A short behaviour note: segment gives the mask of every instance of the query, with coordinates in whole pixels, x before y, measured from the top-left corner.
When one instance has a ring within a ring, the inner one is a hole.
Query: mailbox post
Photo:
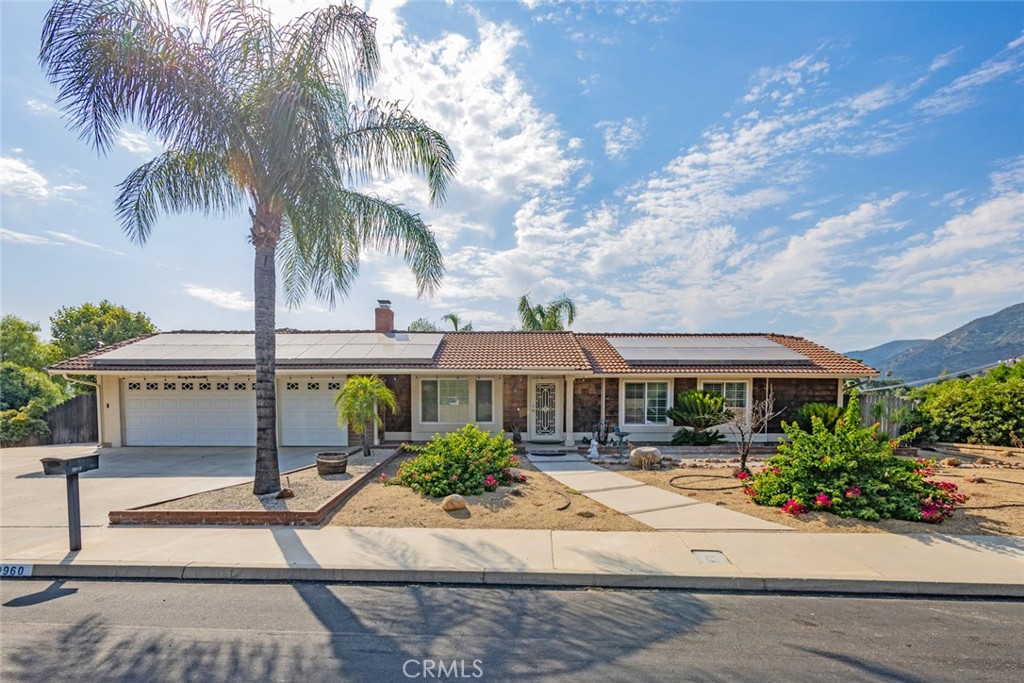
[[[78,475],[83,472],[98,469],[99,453],[81,457],[68,459],[52,458],[43,458],[41,461],[45,475],[64,475],[66,479],[69,526],[69,543],[71,551],[81,550],[81,525],[80,502]]]

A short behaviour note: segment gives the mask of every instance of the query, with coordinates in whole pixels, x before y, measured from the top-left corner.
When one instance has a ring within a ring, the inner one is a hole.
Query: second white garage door
[[[125,443],[131,446],[153,446],[176,445],[201,446],[255,446],[255,394],[252,382],[246,378],[221,378],[184,379],[167,377],[154,379],[123,380]]]
[[[348,446],[348,430],[339,426],[337,410],[334,405],[334,398],[345,382],[344,378],[333,378],[327,379],[313,378],[285,377],[279,384],[278,400],[280,408],[281,446]]]

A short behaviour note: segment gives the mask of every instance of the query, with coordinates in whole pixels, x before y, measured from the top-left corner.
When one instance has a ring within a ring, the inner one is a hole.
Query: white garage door
[[[189,445],[202,446],[222,445],[239,446],[254,446],[256,437],[255,394],[253,381],[248,378],[224,378],[192,379],[165,378],[161,379],[130,379],[122,381],[122,395],[124,399],[125,444],[135,446]]]
[[[314,378],[285,377],[279,385],[278,399],[280,408],[281,442],[282,446],[348,446],[348,429],[339,427],[337,410],[334,405],[334,398],[344,383],[344,378],[332,378],[328,379]]]

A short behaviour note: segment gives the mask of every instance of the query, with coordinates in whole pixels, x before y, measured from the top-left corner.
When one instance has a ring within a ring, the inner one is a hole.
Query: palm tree
[[[522,329],[526,331],[556,331],[563,330],[574,322],[577,313],[575,303],[564,294],[547,305],[532,305],[529,300],[529,293],[519,299],[518,310]]]
[[[460,317],[455,313],[449,313],[441,317],[442,319],[451,322],[454,332],[469,332],[473,330],[472,322],[467,322],[463,324]]]
[[[339,411],[338,424],[343,427],[350,424],[363,426],[362,445],[364,456],[370,456],[371,432],[375,424],[382,427],[383,423],[378,411],[378,406],[394,411],[397,406],[395,394],[376,376],[351,376],[335,397],[335,405]]]
[[[443,276],[443,260],[433,235],[419,216],[391,202],[351,190],[349,185],[408,171],[425,174],[432,206],[442,202],[455,170],[454,155],[443,137],[399,105],[360,99],[379,71],[373,20],[349,4],[316,9],[278,26],[258,0],[189,0],[173,4],[180,17],[156,0],[56,0],[45,18],[39,58],[73,127],[102,154],[108,153],[123,123],[133,122],[162,140],[166,151],[129,174],[120,185],[115,210],[123,229],[134,242],[145,244],[160,213],[199,212],[208,215],[236,215],[246,208],[250,217],[249,238],[254,248],[255,346],[257,441],[254,494],[280,490],[276,432],[275,343],[276,259],[281,256],[284,289],[289,305],[297,305],[309,292],[329,304],[347,292],[358,271],[360,249],[365,246],[402,255],[415,275],[420,293],[435,291]]]

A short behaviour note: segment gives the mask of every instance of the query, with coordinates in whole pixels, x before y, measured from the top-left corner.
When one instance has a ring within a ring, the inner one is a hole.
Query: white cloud
[[[247,297],[241,292],[190,284],[185,284],[185,292],[189,295],[212,304],[220,308],[237,311],[252,311],[254,307],[253,300]]]
[[[82,246],[106,252],[117,255],[123,256],[124,253],[90,241],[84,240],[74,235],[68,233],[55,231],[46,230],[45,233],[51,237],[61,242]]]
[[[629,117],[620,122],[606,120],[598,123],[594,126],[603,131],[605,142],[605,153],[609,158],[617,160],[624,158],[628,152],[640,146],[644,139],[647,122],[646,118],[636,119]]]
[[[54,185],[24,160],[11,157],[3,156],[0,160],[0,188],[4,195],[40,200],[60,198],[70,192],[77,192],[86,189],[84,185],[73,183]]]
[[[131,153],[149,158],[157,154],[160,150],[160,144],[143,132],[123,130],[119,135],[116,141],[117,145]]]
[[[60,111],[50,104],[34,98],[30,98],[26,100],[26,106],[34,113],[47,116],[60,116]]]
[[[1022,35],[1009,43],[1007,46],[1008,49],[1015,49],[1024,45],[1024,32]]]
[[[34,245],[57,244],[51,240],[39,235],[18,232],[0,227],[0,239],[5,242],[20,244],[30,244]]]
[[[963,110],[974,104],[977,98],[977,91],[988,84],[1020,71],[1021,67],[1021,54],[1015,50],[1017,41],[1013,41],[1003,52],[953,81],[915,104],[915,109],[927,115],[936,116],[952,114]]]
[[[937,56],[931,63],[928,70],[933,72],[944,68],[953,62],[956,55],[961,51],[960,46],[947,52]]]

